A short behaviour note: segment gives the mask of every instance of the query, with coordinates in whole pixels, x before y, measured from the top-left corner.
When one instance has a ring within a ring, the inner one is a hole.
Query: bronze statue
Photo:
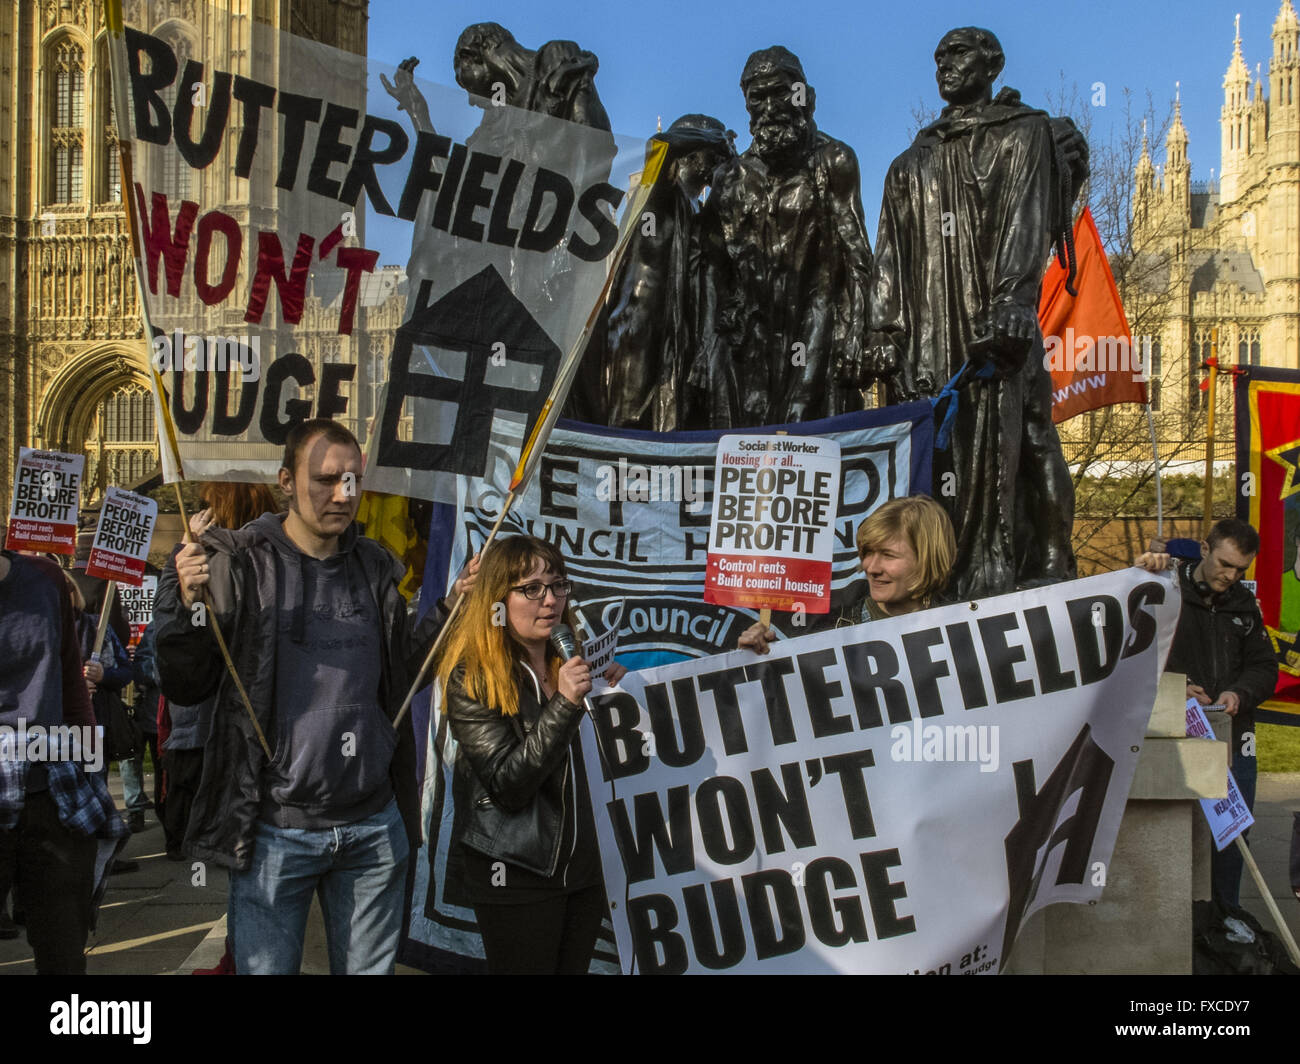
[[[599,60],[570,41],[550,41],[535,51],[521,46],[509,31],[494,22],[468,26],[460,35],[452,57],[457,83],[470,94],[470,104],[483,110],[477,127],[465,139],[465,148],[488,158],[509,156],[512,162],[544,166],[547,160],[564,159],[569,173],[582,174],[585,183],[606,179],[617,150],[608,117],[593,83]],[[553,247],[528,249],[543,254],[511,255],[499,264],[499,272],[511,291],[541,293],[552,318],[561,319],[570,312],[573,277],[562,233]],[[418,209],[407,273],[414,293],[423,279],[447,277],[454,269],[455,248],[442,239],[431,238],[431,220],[436,217],[434,196],[425,196]],[[381,73],[381,82],[422,135],[436,134],[426,100],[413,79],[419,60],[412,56],[399,65],[391,82]],[[572,416],[591,421],[596,402],[592,376],[579,377],[566,410]],[[471,333],[461,336],[457,342],[472,346],[493,343],[497,323],[489,317],[474,317]],[[534,114],[564,120],[560,122],[538,122]],[[467,278],[473,292],[479,278]]]
[[[849,146],[819,131],[814,123],[815,95],[796,56],[780,45],[751,54],[740,77],[754,139],[748,151],[719,168],[700,220],[708,297],[701,323],[700,346],[690,378],[695,398],[704,402],[691,427],[719,428],[807,421],[862,407],[860,382],[867,320],[871,252],[862,217],[857,159]]]
[[[472,24],[461,33],[454,51],[453,61],[457,83],[474,97],[488,105],[506,105],[553,116],[606,131],[612,128],[593,81],[599,65],[597,57],[570,41],[550,41],[535,51],[520,46],[511,33],[497,23]],[[392,83],[381,73],[383,86],[410,115],[417,131],[433,132],[426,101],[414,84],[413,73],[420,60],[412,56],[399,65]]]
[[[1075,565],[1070,540],[1073,517],[1073,488],[1051,417],[1051,394],[1037,312],[1040,283],[1053,241],[1068,249],[1074,188],[1086,166],[1086,146],[1071,124],[1024,105],[1016,91],[1004,88],[994,99],[991,88],[1005,62],[1002,47],[990,31],[967,27],[946,33],[935,51],[939,92],[948,106],[888,168],[876,248],[869,369],[886,377],[890,402],[935,396],[958,373],[958,403],[949,450],[935,450],[934,493],[951,514],[959,542],[954,591],[962,599],[1002,593],[1024,585],[1074,577]]]
[[[717,165],[735,154],[726,126],[715,118],[693,114],[680,117],[659,137],[670,144],[666,172],[652,190],[641,219],[635,221],[625,259],[611,287],[603,329],[604,351],[588,353],[604,363],[600,374],[601,410],[595,420],[616,427],[671,431],[683,425],[684,378],[693,361],[702,312],[702,290],[697,219],[701,197]]]

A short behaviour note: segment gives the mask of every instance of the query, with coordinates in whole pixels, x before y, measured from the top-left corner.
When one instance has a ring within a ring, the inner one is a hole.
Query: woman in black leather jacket
[[[519,536],[497,541],[484,552],[478,579],[447,641],[438,666],[450,729],[459,746],[454,787],[456,809],[448,890],[474,908],[491,973],[585,973],[606,906],[599,854],[577,736],[584,700],[592,685],[588,664],[576,655],[563,662],[548,641],[555,626],[573,621],[563,559],[552,545],[533,537]]]

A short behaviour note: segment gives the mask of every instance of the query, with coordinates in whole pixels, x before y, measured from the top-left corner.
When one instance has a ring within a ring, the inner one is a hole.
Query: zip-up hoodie
[[[283,515],[265,515],[239,530],[210,529],[200,540],[209,555],[212,608],[260,726],[273,750],[273,764],[268,764],[246,710],[201,611],[187,609],[181,600],[173,558],[160,578],[155,607],[158,671],[163,693],[171,700],[190,706],[215,693],[217,702],[184,848],[193,857],[240,869],[249,867],[256,821],[279,808],[310,818],[337,799],[365,803],[360,793],[374,784],[373,750],[355,777],[341,784],[350,794],[332,791],[331,776],[315,760],[323,752],[312,743],[327,733],[341,754],[346,738],[335,717],[319,732],[310,716],[310,697],[290,708],[290,700],[308,691],[277,691],[303,662],[281,662],[281,650],[302,648],[312,639],[313,625],[306,616],[313,606],[303,595],[321,573],[303,576],[308,565],[283,532]],[[354,524],[341,536],[338,555],[317,565],[332,567],[324,602],[347,603],[377,614],[378,645],[372,650],[377,678],[376,706],[389,721],[396,715],[414,672],[446,615],[442,604],[426,616],[414,637],[410,636],[405,601],[396,588],[404,569],[384,546],[358,535]],[[414,739],[409,715],[388,754],[388,782],[400,808],[413,849],[420,837]],[[321,674],[311,678],[312,694],[331,691],[328,650]],[[365,711],[352,702],[355,719]]]
[[[357,533],[354,524],[340,537],[338,552],[320,560],[301,552],[284,533],[283,524],[271,514],[258,520],[274,550],[281,589],[276,631],[275,734],[272,745],[275,756],[263,773],[261,819],[281,827],[317,829],[353,823],[379,812],[394,796],[387,772],[398,737],[379,706],[380,630],[377,599],[365,583],[356,557]]]

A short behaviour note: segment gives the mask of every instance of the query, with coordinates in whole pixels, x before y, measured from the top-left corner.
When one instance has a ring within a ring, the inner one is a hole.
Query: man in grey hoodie
[[[383,546],[359,536],[353,521],[359,505],[362,456],[353,434],[333,421],[315,418],[296,427],[288,436],[279,482],[291,505],[287,515],[265,515],[234,533],[213,527],[178,553],[160,580],[156,603],[158,672],[167,697],[192,706],[216,691],[212,730],[185,840],[185,852],[232,868],[230,914],[236,969],[247,974],[297,973],[311,896],[320,895],[332,973],[392,973],[399,940],[407,858],[420,839],[413,742],[409,716],[400,734],[391,723],[416,668],[445,617],[445,607],[430,612],[413,636],[408,629],[406,605],[397,589],[402,567]],[[272,756],[269,762],[236,686],[223,665],[206,614],[205,589]],[[455,589],[466,591],[473,577],[465,573]]]

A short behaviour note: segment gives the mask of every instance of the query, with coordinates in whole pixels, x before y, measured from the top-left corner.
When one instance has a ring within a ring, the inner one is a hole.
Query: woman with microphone
[[[577,735],[584,699],[593,686],[587,662],[567,649],[562,655],[551,638],[558,627],[574,623],[564,561],[554,546],[532,536],[518,536],[494,542],[483,554],[478,577],[440,655],[437,674],[445,693],[445,713],[459,748],[453,787],[456,810],[449,867],[448,899],[474,908],[490,973],[585,974],[606,906],[594,824]]]

